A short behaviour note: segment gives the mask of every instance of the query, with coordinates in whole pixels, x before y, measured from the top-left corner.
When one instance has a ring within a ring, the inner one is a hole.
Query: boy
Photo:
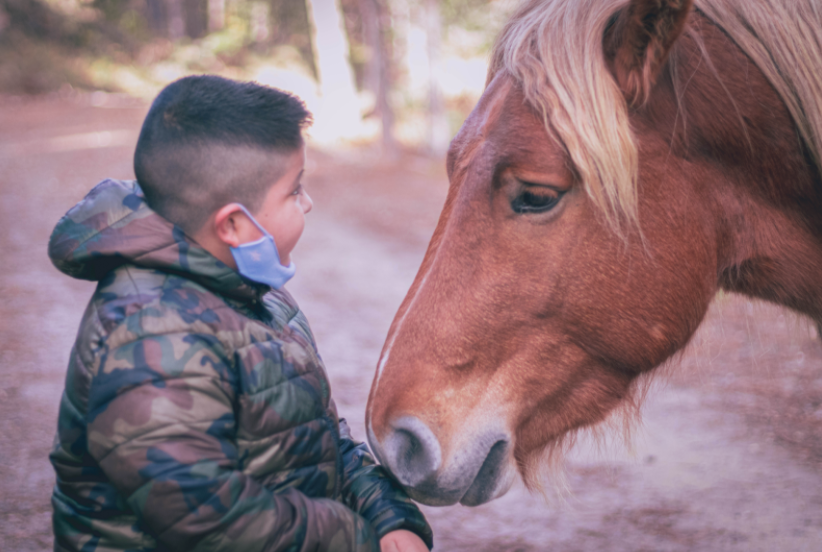
[[[282,286],[295,270],[289,255],[300,236],[311,201],[300,183],[304,162],[302,130],[311,119],[300,99],[274,89],[201,75],[173,82],[155,99],[143,125],[135,153],[136,182],[102,181],[57,224],[48,248],[54,265],[70,276],[100,281],[80,325],[69,364],[52,461],[58,476],[52,499],[56,551],[98,550],[373,551],[425,552],[432,544],[431,530],[418,510],[362,445],[352,440],[331,399],[328,381],[306,319]]]

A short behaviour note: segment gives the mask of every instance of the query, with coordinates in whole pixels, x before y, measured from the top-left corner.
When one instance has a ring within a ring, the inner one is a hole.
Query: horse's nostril
[[[399,430],[397,433],[398,447],[396,453],[398,462],[403,465],[407,466],[415,463],[415,459],[424,458],[424,449],[418,438],[411,432],[404,430]]]
[[[413,417],[405,417],[398,420],[394,425],[394,431],[386,440],[384,450],[389,467],[402,484],[409,486],[415,486],[430,478],[434,478],[440,466],[441,458],[439,444],[433,434],[424,423]]]

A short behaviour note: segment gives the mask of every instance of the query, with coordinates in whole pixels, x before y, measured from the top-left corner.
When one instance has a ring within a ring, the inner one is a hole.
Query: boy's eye
[[[292,195],[298,195],[302,193],[303,189],[303,185],[301,184],[299,184],[292,193]]]

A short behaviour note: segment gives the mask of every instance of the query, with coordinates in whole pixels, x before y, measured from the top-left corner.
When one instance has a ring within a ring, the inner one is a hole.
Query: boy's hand
[[[395,530],[385,535],[380,541],[380,546],[381,552],[428,552],[428,548],[422,540],[415,534],[406,530]]]

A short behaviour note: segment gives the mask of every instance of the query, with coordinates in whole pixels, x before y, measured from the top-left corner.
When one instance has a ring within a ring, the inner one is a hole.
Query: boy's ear
[[[693,0],[631,0],[627,7],[618,15],[616,20],[606,33],[605,42],[606,55],[611,62],[614,75],[629,104],[635,106],[645,103],[648,99],[655,81],[666,61],[671,48],[686,26],[692,8]]]
[[[242,211],[237,204],[227,204],[218,210],[214,216],[214,228],[217,238],[225,244],[235,248],[241,243],[239,228],[239,219]]]

